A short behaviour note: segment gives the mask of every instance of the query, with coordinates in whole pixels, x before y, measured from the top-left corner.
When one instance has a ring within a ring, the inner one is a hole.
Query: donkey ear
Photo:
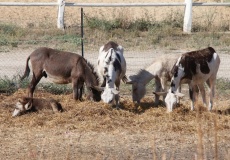
[[[133,84],[133,81],[132,81],[128,79],[126,82],[126,84]]]
[[[26,97],[20,97],[19,99],[18,97],[18,102],[21,102],[19,103],[24,104],[28,102],[28,98],[27,100]]]
[[[136,82],[134,76],[129,76],[126,81],[126,84],[134,84]]]
[[[119,91],[113,88],[112,91],[115,95],[119,94]]]
[[[25,104],[25,109],[28,110],[32,108],[32,100],[29,100],[31,101],[27,101],[29,102]]]
[[[153,94],[160,96],[164,96],[167,95],[168,92],[153,92]]]
[[[104,91],[104,87],[94,86],[92,86],[92,88],[98,91]]]

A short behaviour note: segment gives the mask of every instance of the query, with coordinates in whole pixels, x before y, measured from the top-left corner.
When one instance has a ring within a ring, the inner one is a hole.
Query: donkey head
[[[101,96],[102,90],[98,89],[95,88],[97,87],[89,87],[88,91],[89,89],[88,96],[87,95],[88,99],[92,99],[90,100],[98,102],[101,100]]]
[[[137,79],[135,75],[133,76],[129,76],[128,81],[127,80],[126,84],[132,84],[132,96],[133,102],[141,103],[140,102],[140,101],[144,96],[146,92],[146,89],[145,84],[142,83],[138,81],[138,77]]]
[[[104,92],[100,95],[102,96],[100,97],[103,101],[104,102],[109,104],[114,102],[113,101],[115,97],[115,96],[119,94],[119,91],[114,88],[102,87],[96,86],[92,87],[99,92]]]
[[[109,104],[113,103],[113,101],[115,97],[115,95],[118,95],[119,93],[119,91],[113,88],[105,88],[104,92],[102,93],[101,97],[104,102]]]
[[[184,96],[185,95],[176,91],[175,93],[170,92],[172,91],[171,90],[170,88],[168,92],[153,92],[153,94],[155,94],[159,96],[164,96],[166,95],[165,99],[165,103],[167,108],[167,112],[172,112],[173,107],[178,103],[179,99],[180,98]]]
[[[14,113],[13,111],[12,117],[18,116],[26,112],[26,111],[31,109],[32,107],[32,99],[30,98],[22,97],[24,98],[20,98],[17,103],[16,102]]]
[[[178,92],[172,93],[170,88],[168,92],[153,92],[153,93],[158,95],[159,96],[164,96],[166,95],[165,99],[165,103],[167,108],[167,112],[172,112],[174,106],[178,103],[179,99],[180,98],[184,96],[184,94]]]
[[[178,92],[174,93],[170,92],[170,89],[166,96],[165,101],[167,109],[167,112],[172,112],[173,108],[177,103],[179,99],[179,98],[184,96],[184,94]]]

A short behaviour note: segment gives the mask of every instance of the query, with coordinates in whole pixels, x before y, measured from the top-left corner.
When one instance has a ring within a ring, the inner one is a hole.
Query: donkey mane
[[[139,81],[144,80],[148,77],[156,77],[150,73],[150,72],[145,69],[140,69],[135,76],[135,80]]]
[[[140,69],[137,73],[136,75],[139,77],[140,77],[146,74],[147,71],[144,69]]]
[[[97,85],[99,85],[100,79],[96,71],[95,72],[95,68],[94,65],[83,57],[82,57],[84,61],[85,61],[87,65],[90,69],[91,70],[93,75],[95,76],[97,81]]]

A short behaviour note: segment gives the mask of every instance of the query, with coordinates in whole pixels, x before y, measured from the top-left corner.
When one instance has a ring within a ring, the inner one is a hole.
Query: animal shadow
[[[218,113],[216,114],[225,115],[230,115],[230,108],[223,110],[214,110],[212,111]]]
[[[156,108],[165,107],[164,102],[162,101],[160,101],[158,105],[154,105],[156,104],[153,102],[142,102],[139,104],[135,103],[134,105],[134,103],[128,104],[124,103],[124,102],[120,104],[120,109],[131,112],[135,114],[140,114],[144,113],[148,110],[152,108]]]

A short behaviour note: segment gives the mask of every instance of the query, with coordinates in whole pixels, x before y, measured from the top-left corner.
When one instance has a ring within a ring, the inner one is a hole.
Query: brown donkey
[[[77,54],[69,52],[62,51],[51,49],[52,48],[41,47],[32,52],[27,59],[25,72],[21,79],[22,81],[25,77],[29,77],[30,69],[28,64],[30,59],[32,68],[33,76],[31,81],[28,87],[28,96],[32,98],[36,85],[38,84],[42,77],[49,78],[55,83],[61,84],[65,84],[72,83],[73,91],[73,98],[77,100],[82,100],[82,89],[85,82],[88,92],[89,90],[88,97],[96,101],[101,101],[101,92],[94,89],[93,86],[99,86],[99,79],[97,74],[94,70],[94,67],[85,59],[81,56]]]
[[[16,103],[15,108],[13,112],[12,117],[19,116],[25,113],[32,112],[34,112],[39,111],[44,109],[51,110],[54,112],[52,113],[63,112],[63,109],[61,104],[57,101],[51,98],[47,99],[41,98],[34,98],[24,97],[20,97]]]

